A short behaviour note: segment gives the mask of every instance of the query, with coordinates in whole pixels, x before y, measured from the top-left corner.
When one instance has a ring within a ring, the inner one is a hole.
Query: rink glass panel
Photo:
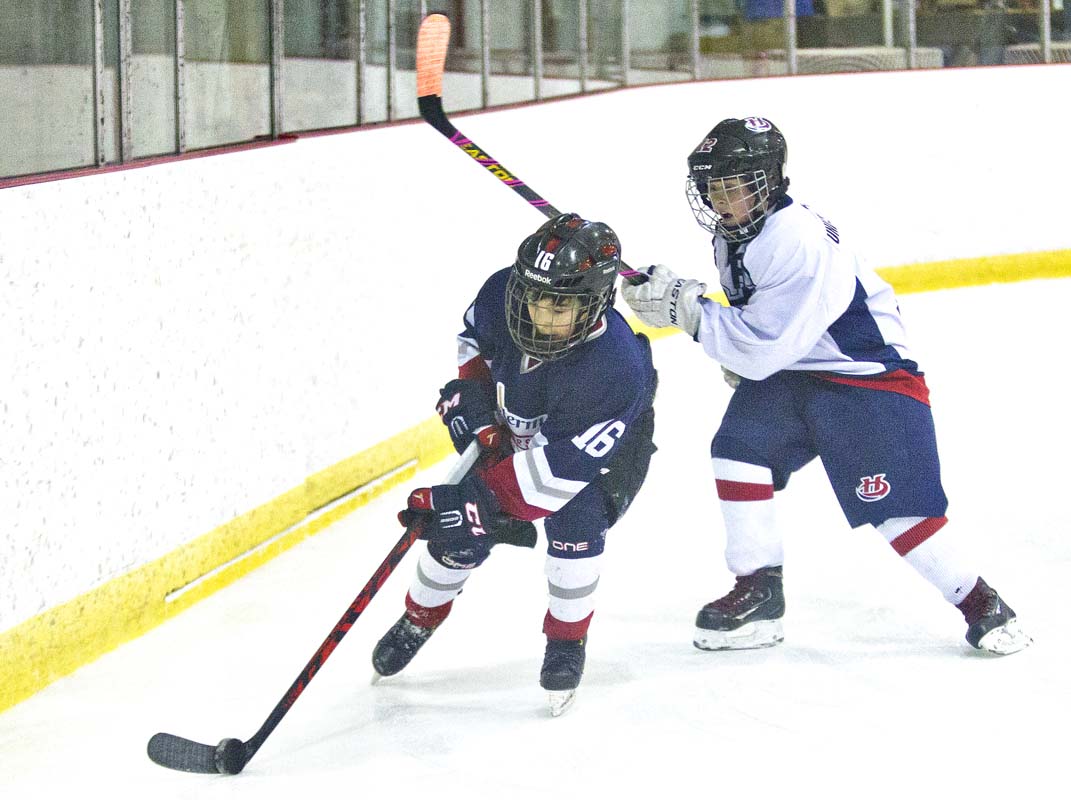
[[[0,27],[0,178],[111,164],[277,137],[287,133],[375,124],[417,117],[414,70],[415,37],[423,13],[446,13],[453,23],[443,105],[450,112],[657,82],[820,73],[1071,61],[1071,15],[1048,0],[1021,0],[997,5],[976,0],[794,0],[793,16],[783,0],[231,0],[5,0]]]

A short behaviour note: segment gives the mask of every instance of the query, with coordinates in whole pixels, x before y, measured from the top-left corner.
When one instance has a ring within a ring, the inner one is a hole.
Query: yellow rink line
[[[57,680],[163,622],[355,510],[388,489],[411,479],[418,471],[439,461],[454,451],[438,417],[432,417],[405,431],[308,478],[302,485],[140,567],[0,633],[0,713]],[[891,267],[878,270],[899,294],[1032,279],[1071,277],[1071,250],[1065,250]],[[655,339],[677,332],[675,328],[652,329],[632,319],[633,327]]]
[[[876,271],[892,285],[898,295],[938,290],[1048,278],[1071,277],[1071,250],[1060,250],[924,263],[880,268]],[[636,320],[631,320],[633,328],[644,333],[653,340],[680,332],[675,328],[651,328]],[[722,292],[707,295],[726,306],[727,302]]]

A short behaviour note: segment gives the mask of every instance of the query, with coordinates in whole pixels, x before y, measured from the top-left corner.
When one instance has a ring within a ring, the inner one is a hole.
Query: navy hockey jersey
[[[511,269],[506,268],[490,276],[465,314],[465,329],[458,337],[458,360],[460,377],[483,380],[493,385],[499,422],[510,431],[514,454],[483,474],[505,512],[516,518],[530,520],[548,516],[563,507],[601,473],[630,425],[651,406],[656,378],[648,346],[636,336],[622,316],[611,307],[593,334],[559,359],[544,363],[523,353],[510,337],[505,314],[505,290]]]

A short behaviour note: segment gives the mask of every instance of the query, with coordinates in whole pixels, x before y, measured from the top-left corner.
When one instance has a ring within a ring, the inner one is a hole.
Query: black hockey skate
[[[957,607],[963,614],[968,626],[966,639],[974,648],[1000,655],[1010,654],[1023,649],[1032,643],[1032,638],[1022,630],[1015,613],[983,579],[979,578],[973,589]]]
[[[582,678],[585,662],[586,637],[579,640],[558,640],[548,639],[543,663],[540,675],[540,686],[548,691],[548,698],[552,716],[559,716],[569,708],[575,698],[575,692]]]
[[[698,649],[709,650],[747,649],[773,646],[783,641],[782,619],[785,609],[782,581],[782,566],[761,568],[751,575],[737,577],[735,586],[728,594],[704,606],[697,615],[694,644]]]
[[[372,663],[377,676],[385,677],[395,675],[408,665],[421,647],[426,643],[438,626],[424,627],[412,622],[406,613],[400,618],[378,642],[372,654]]]

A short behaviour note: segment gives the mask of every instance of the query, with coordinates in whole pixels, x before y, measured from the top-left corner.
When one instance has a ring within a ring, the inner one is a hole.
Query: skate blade
[[[370,685],[376,685],[385,677],[378,672],[374,670],[370,680]]]
[[[548,700],[550,712],[553,717],[558,717],[565,713],[574,703],[576,695],[576,690],[548,691]]]
[[[997,655],[1005,655],[1014,653],[1024,649],[1034,641],[1022,628],[1017,618],[1013,618],[1006,623],[991,630],[982,637],[978,645],[978,649]]]
[[[781,619],[752,622],[732,631],[718,631],[696,628],[693,640],[694,646],[700,650],[711,651],[764,648],[775,646],[783,641],[783,629]]]

